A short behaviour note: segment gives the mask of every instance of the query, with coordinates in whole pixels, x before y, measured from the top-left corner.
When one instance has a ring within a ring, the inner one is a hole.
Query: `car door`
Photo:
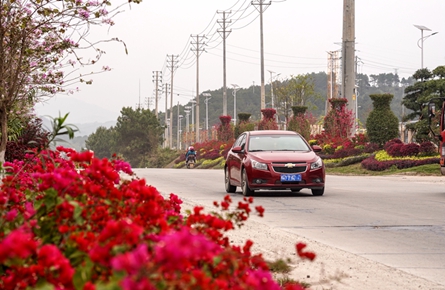
[[[242,162],[244,158],[245,155],[244,150],[246,139],[246,134],[241,134],[237,139],[234,144],[232,148],[232,149],[239,146],[243,149],[243,152],[235,152],[231,151],[228,157],[229,157],[227,161],[228,163],[229,172],[232,183],[238,185],[238,187],[241,183],[241,172]]]

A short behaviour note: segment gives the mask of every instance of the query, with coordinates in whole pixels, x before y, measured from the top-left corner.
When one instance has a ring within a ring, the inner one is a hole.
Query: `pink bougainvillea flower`
[[[26,258],[35,252],[38,245],[38,242],[34,240],[34,236],[23,228],[18,229],[13,231],[3,239],[0,243],[0,262],[2,262],[9,258]]]
[[[25,205],[25,210],[24,215],[25,219],[29,219],[36,214],[36,210],[34,208],[32,203],[30,202],[26,202]]]
[[[17,214],[17,209],[13,209],[11,210],[5,215],[5,219],[10,222],[11,221],[12,221],[16,218]]]
[[[172,232],[164,236],[156,246],[155,249],[155,261],[170,269],[186,270],[188,265],[194,261],[207,261],[222,251],[221,246],[211,241],[202,234],[194,232],[192,229],[183,228],[176,232]]]
[[[111,260],[111,265],[113,269],[118,271],[123,270],[127,272],[128,274],[133,275],[137,273],[143,266],[147,262],[149,257],[148,252],[147,246],[145,244],[141,244],[133,251],[129,252],[119,255],[115,257]]]
[[[303,249],[306,248],[307,245],[305,243],[299,242],[296,246],[297,254],[298,254],[300,258],[305,259],[311,260],[312,261],[316,258],[316,254],[312,252],[304,252]]]

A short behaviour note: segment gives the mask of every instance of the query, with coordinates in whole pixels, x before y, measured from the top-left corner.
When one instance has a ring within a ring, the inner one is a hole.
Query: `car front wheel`
[[[247,174],[246,169],[243,169],[242,180],[241,184],[242,186],[242,191],[244,196],[251,196],[254,192],[254,190],[250,189],[250,187],[248,185],[248,178]]]
[[[231,185],[230,180],[229,171],[228,173],[228,169],[226,166],[225,171],[225,188],[227,193],[235,193],[236,191],[236,186]]]
[[[313,195],[316,196],[322,196],[324,193],[324,187],[320,189],[311,189]]]

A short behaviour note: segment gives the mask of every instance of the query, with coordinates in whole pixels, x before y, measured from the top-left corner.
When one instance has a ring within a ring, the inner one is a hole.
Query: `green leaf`
[[[73,283],[76,290],[80,290],[84,288],[85,283],[91,280],[92,272],[93,266],[94,268],[94,264],[87,256],[85,259],[85,263],[76,268],[76,270],[73,279]]]

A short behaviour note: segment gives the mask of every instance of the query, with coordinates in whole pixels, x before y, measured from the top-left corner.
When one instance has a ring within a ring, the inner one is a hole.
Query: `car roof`
[[[251,131],[247,132],[252,136],[265,135],[299,135],[298,133],[294,131],[280,130],[258,130],[256,131]]]

